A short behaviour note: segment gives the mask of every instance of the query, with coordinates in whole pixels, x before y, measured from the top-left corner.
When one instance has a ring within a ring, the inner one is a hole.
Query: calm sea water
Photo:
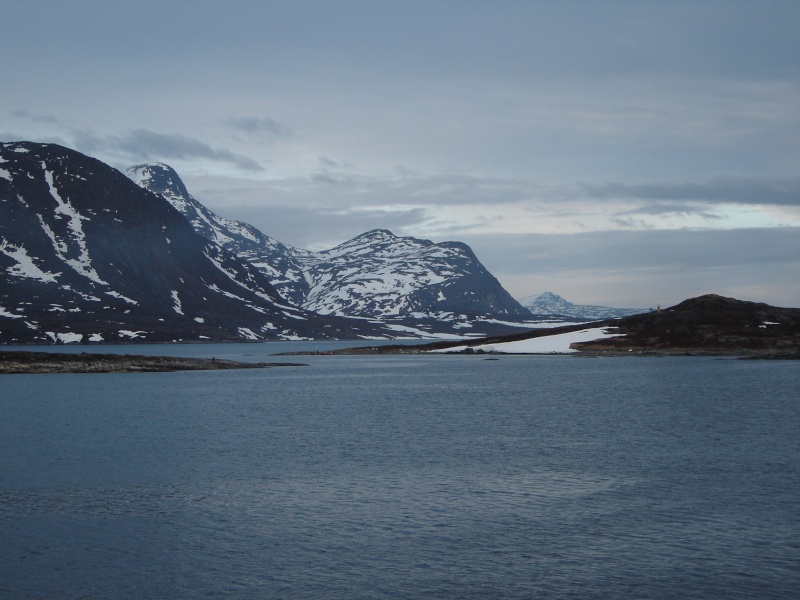
[[[800,593],[800,363],[692,358],[615,358],[416,356],[369,357],[299,356],[307,367],[197,373],[0,376],[0,598],[797,598]],[[275,346],[254,345],[130,347],[126,350],[264,361]]]

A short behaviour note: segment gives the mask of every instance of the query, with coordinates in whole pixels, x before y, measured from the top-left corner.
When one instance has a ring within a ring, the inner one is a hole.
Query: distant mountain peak
[[[644,309],[615,308],[589,305],[577,305],[552,292],[547,291],[541,293],[528,296],[519,300],[520,304],[529,310],[533,315],[562,318],[573,321],[592,321],[613,318],[617,318],[645,312]]]
[[[518,300],[523,306],[536,305],[558,306],[567,309],[573,307],[573,303],[569,302],[562,297],[550,291],[547,291],[531,295]]]

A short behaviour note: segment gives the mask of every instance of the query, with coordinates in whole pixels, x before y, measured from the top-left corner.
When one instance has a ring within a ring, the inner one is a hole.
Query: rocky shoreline
[[[194,370],[256,369],[289,366],[308,366],[301,363],[280,362],[276,363],[249,363],[213,358],[209,359],[176,357],[91,353],[57,353],[26,351],[0,351],[0,374],[82,373],[125,373],[148,372],[168,372]]]

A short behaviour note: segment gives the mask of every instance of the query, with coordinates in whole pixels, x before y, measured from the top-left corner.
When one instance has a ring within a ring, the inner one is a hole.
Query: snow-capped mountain
[[[261,270],[206,238],[198,235],[190,223],[162,197],[142,189],[121,173],[99,161],[62,146],[19,142],[0,145],[0,343],[222,340],[326,338],[330,339],[388,335],[386,330],[365,321],[322,316],[288,304]]]
[[[528,313],[518,305],[478,260],[467,245],[456,242],[435,243],[411,237],[399,237],[386,230],[373,230],[329,250],[317,253],[315,259],[305,261],[312,283],[304,307],[321,313],[380,318],[384,320],[438,321],[464,324],[474,320],[490,319],[521,321],[529,318]]]
[[[375,319],[392,324],[397,332],[420,330],[429,333],[477,333],[498,332],[530,319],[530,314],[515,301],[483,266],[467,245],[455,242],[436,244],[427,240],[396,236],[386,230],[370,231],[329,250],[315,253],[280,243],[247,224],[218,217],[193,198],[175,171],[163,163],[133,166],[126,172],[134,181],[148,190],[162,195],[188,219],[198,233],[218,243],[260,269],[287,300],[306,309],[323,314]]]
[[[519,300],[520,304],[526,308],[537,317],[557,318],[572,321],[593,321],[623,317],[646,312],[644,309],[615,308],[587,305],[576,305],[551,292],[545,292],[528,296]]]

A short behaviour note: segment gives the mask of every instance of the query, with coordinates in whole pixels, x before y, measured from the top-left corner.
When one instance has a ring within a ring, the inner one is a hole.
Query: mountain
[[[143,189],[118,171],[97,160],[58,145],[19,142],[0,145],[0,343],[167,341],[231,340],[330,339],[387,336],[388,330],[363,320],[343,319],[316,314],[289,304],[262,271],[205,237],[198,235],[190,223],[162,197]]]
[[[410,237],[399,237],[384,229],[367,232],[332,249],[316,253],[283,244],[245,223],[225,219],[216,215],[192,197],[175,171],[166,165],[159,163],[133,166],[126,172],[131,179],[149,191],[160,194],[187,218],[198,233],[222,246],[261,270],[284,297],[294,305],[322,314],[384,321],[399,333],[452,334],[482,334],[513,330],[522,322],[530,320],[531,315],[510,296],[480,262],[469,247],[462,243],[448,242],[439,244]]]
[[[545,292],[521,298],[518,302],[537,317],[556,318],[571,321],[594,321],[628,316],[645,312],[646,309],[615,308],[587,305],[576,305],[551,292]]]
[[[323,313],[377,318],[388,321],[408,319],[412,323],[441,321],[463,327],[471,321],[496,319],[518,321],[529,319],[529,315],[482,265],[468,246],[457,242],[435,243],[411,237],[399,237],[386,230],[372,230],[329,250],[318,253],[313,259],[304,261],[312,284],[304,304],[307,308]]]

